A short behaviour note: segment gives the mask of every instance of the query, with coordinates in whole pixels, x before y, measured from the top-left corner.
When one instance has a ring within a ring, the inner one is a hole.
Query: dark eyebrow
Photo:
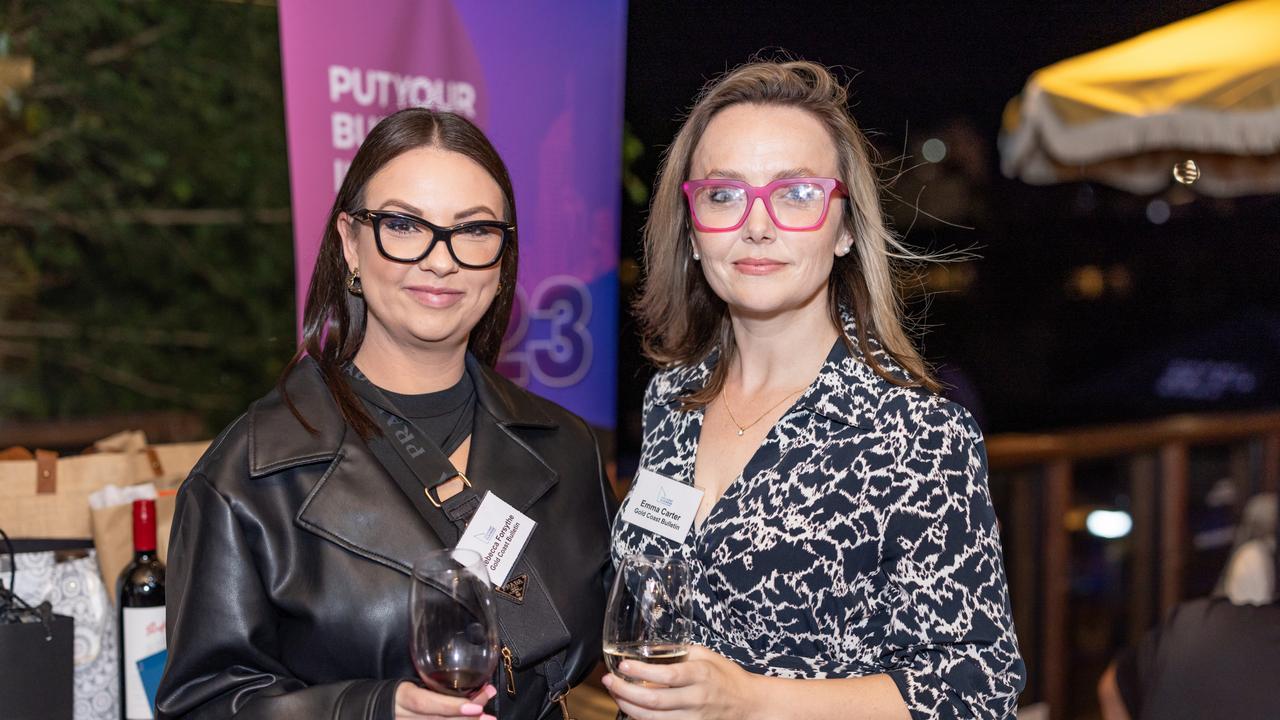
[[[478,205],[455,213],[454,220],[459,221],[476,215],[487,214],[495,219],[500,216],[491,209],[483,205]]]
[[[391,199],[384,202],[379,208],[380,210],[389,208],[390,207],[397,207],[413,215],[420,216],[422,215],[422,211],[411,204],[397,199]]]
[[[498,214],[485,205],[478,205],[460,211],[454,214],[454,222],[478,215],[487,214],[494,218],[499,218]],[[412,215],[419,217],[423,217],[423,211],[411,204],[397,199],[390,199],[381,204],[380,209],[395,208],[399,208]]]

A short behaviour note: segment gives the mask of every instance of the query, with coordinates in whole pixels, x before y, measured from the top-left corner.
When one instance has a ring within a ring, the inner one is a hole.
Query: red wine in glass
[[[487,572],[478,553],[466,550],[451,549],[432,552],[418,559],[413,566],[410,603],[411,653],[415,668],[426,687],[433,691],[457,697],[470,697],[482,689],[493,677],[499,657],[496,611]]]
[[[432,670],[422,677],[424,682],[431,690],[445,694],[460,697],[469,697],[480,691],[491,678],[488,674],[470,670]]]

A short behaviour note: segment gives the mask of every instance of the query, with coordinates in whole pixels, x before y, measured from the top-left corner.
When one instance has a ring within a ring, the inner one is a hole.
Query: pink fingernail
[[[466,703],[460,708],[460,712],[464,715],[479,715],[483,713],[483,706],[475,703]]]
[[[487,715],[487,714],[482,716],[481,720],[497,720],[496,716]]]

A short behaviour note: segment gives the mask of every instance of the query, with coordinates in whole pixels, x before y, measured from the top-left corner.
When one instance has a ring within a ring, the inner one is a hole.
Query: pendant
[[[737,435],[739,436],[743,436],[745,431],[744,429],[738,429],[737,431]]]

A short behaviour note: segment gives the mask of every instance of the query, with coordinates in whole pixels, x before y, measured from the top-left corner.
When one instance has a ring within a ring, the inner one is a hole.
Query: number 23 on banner
[[[561,275],[545,278],[537,287],[530,301],[521,287],[517,286],[511,319],[503,344],[498,370],[521,386],[527,386],[531,378],[548,387],[566,387],[579,383],[591,366],[593,343],[588,325],[592,310],[592,298],[585,284],[578,277]],[[530,328],[536,321],[537,329],[530,337]]]

